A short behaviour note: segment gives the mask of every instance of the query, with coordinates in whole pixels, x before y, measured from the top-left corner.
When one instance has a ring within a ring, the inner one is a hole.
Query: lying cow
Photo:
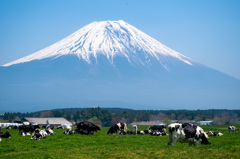
[[[31,140],[35,139],[36,140],[40,140],[46,138],[47,133],[46,132],[45,130],[36,129],[33,133],[31,139]]]
[[[207,139],[207,135],[205,134],[203,129],[201,127],[188,123],[181,124],[179,123],[175,123],[173,124],[168,125],[169,135],[169,140],[168,145],[173,145],[173,147],[176,143],[178,141],[182,143],[189,143],[189,146],[193,145],[197,146],[201,144],[205,144],[208,145],[212,143],[209,143]]]
[[[30,136],[31,134],[27,132],[20,132],[20,135],[23,136]]]
[[[166,136],[168,134],[166,132],[162,131],[155,131],[157,130],[153,131],[150,133],[150,135],[155,136]]]
[[[206,133],[208,136],[223,136],[223,134],[219,132],[214,132],[210,131]]]
[[[141,135],[145,135],[144,131],[137,131],[137,134]]]
[[[236,127],[234,126],[230,126],[228,127],[229,133],[234,132],[232,133],[236,133]]]
[[[45,130],[48,136],[49,135],[56,135],[56,134],[51,128],[47,128],[49,129]]]
[[[114,125],[110,127],[110,128],[107,133],[108,134],[115,134],[113,133],[121,134],[125,134],[123,135],[127,134],[127,124],[125,123],[118,123]]]
[[[10,134],[7,130],[5,133],[1,133],[0,136],[0,138],[8,138],[12,136]]]
[[[96,125],[91,122],[87,121],[83,121],[83,122],[76,123],[77,128],[76,129],[76,133],[83,134],[92,134],[93,136],[93,133],[99,131],[97,130],[101,130],[99,126]]]
[[[164,125],[155,125],[150,127],[149,126],[149,130],[154,131],[158,131],[167,133],[166,132],[166,126]]]
[[[63,130],[63,134],[68,135],[74,134],[74,131],[70,129],[69,131],[69,129],[64,131]]]

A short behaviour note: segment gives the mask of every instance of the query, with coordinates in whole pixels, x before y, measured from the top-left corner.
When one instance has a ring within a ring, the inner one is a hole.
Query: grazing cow
[[[68,135],[74,134],[74,131],[70,129],[63,131],[63,134]]]
[[[219,132],[214,132],[210,131],[206,133],[208,136],[223,136],[223,134]]]
[[[115,134],[113,133],[121,134],[125,134],[123,135],[127,134],[127,124],[125,123],[118,123],[114,125],[110,127],[110,128],[107,133],[108,134]]]
[[[2,138],[9,138],[11,136],[9,132],[7,130],[5,133],[1,133],[0,136]]]
[[[99,131],[97,130],[101,130],[99,126],[96,125],[91,122],[87,121],[82,121],[84,122],[80,122],[76,123],[77,128],[76,129],[76,133],[83,134],[92,134],[93,136],[93,133]]]
[[[197,146],[201,144],[207,144],[205,145],[212,144],[208,142],[207,137],[202,128],[198,126],[188,123],[181,124],[179,123],[175,123],[173,124],[168,125],[169,135],[169,140],[168,145],[173,145],[173,147],[176,143],[178,141],[182,143],[187,142],[185,143],[189,143],[189,146],[193,145]]]
[[[136,126],[138,125],[133,125],[132,128],[133,134],[137,134],[138,127]]]
[[[234,126],[230,126],[228,127],[229,133],[234,132],[232,133],[236,133],[236,127]]]

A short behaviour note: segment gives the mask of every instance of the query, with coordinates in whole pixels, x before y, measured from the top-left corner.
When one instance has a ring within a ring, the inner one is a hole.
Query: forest
[[[161,121],[167,125],[173,121],[189,120],[200,121],[205,121],[209,120],[214,121],[214,124],[240,124],[240,110],[213,109],[205,110],[137,110],[121,108],[103,108],[97,107],[95,108],[76,108],[56,109],[52,110],[40,111],[28,113],[22,113],[18,112],[18,113],[7,112],[0,115],[0,122],[11,120],[21,120],[25,117],[63,117],[72,122],[82,121],[86,120],[94,122],[96,124],[103,126],[109,126],[117,122],[124,122],[128,124],[133,122],[148,121]]]

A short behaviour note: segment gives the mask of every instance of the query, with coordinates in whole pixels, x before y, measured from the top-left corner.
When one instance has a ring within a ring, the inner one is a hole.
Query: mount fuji
[[[126,22],[120,20],[118,21],[102,21],[89,24],[67,37],[56,43],[48,47],[27,56],[8,63],[0,67],[0,103],[1,111],[34,111],[47,109],[73,107],[89,107],[93,106],[110,107],[125,107],[137,109],[208,109],[212,108],[233,109],[240,109],[240,80],[234,78],[196,62],[185,56],[165,46],[159,42]]]

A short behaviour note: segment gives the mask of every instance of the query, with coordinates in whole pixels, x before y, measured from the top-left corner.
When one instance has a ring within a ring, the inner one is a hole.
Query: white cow
[[[179,123],[174,123],[169,125],[168,124],[169,136],[169,140],[168,145],[173,145],[173,147],[176,143],[178,141],[182,143],[189,143],[189,146],[193,145],[197,146],[201,144],[210,144],[207,139],[207,135],[206,135],[201,127],[188,123],[181,124]]]

